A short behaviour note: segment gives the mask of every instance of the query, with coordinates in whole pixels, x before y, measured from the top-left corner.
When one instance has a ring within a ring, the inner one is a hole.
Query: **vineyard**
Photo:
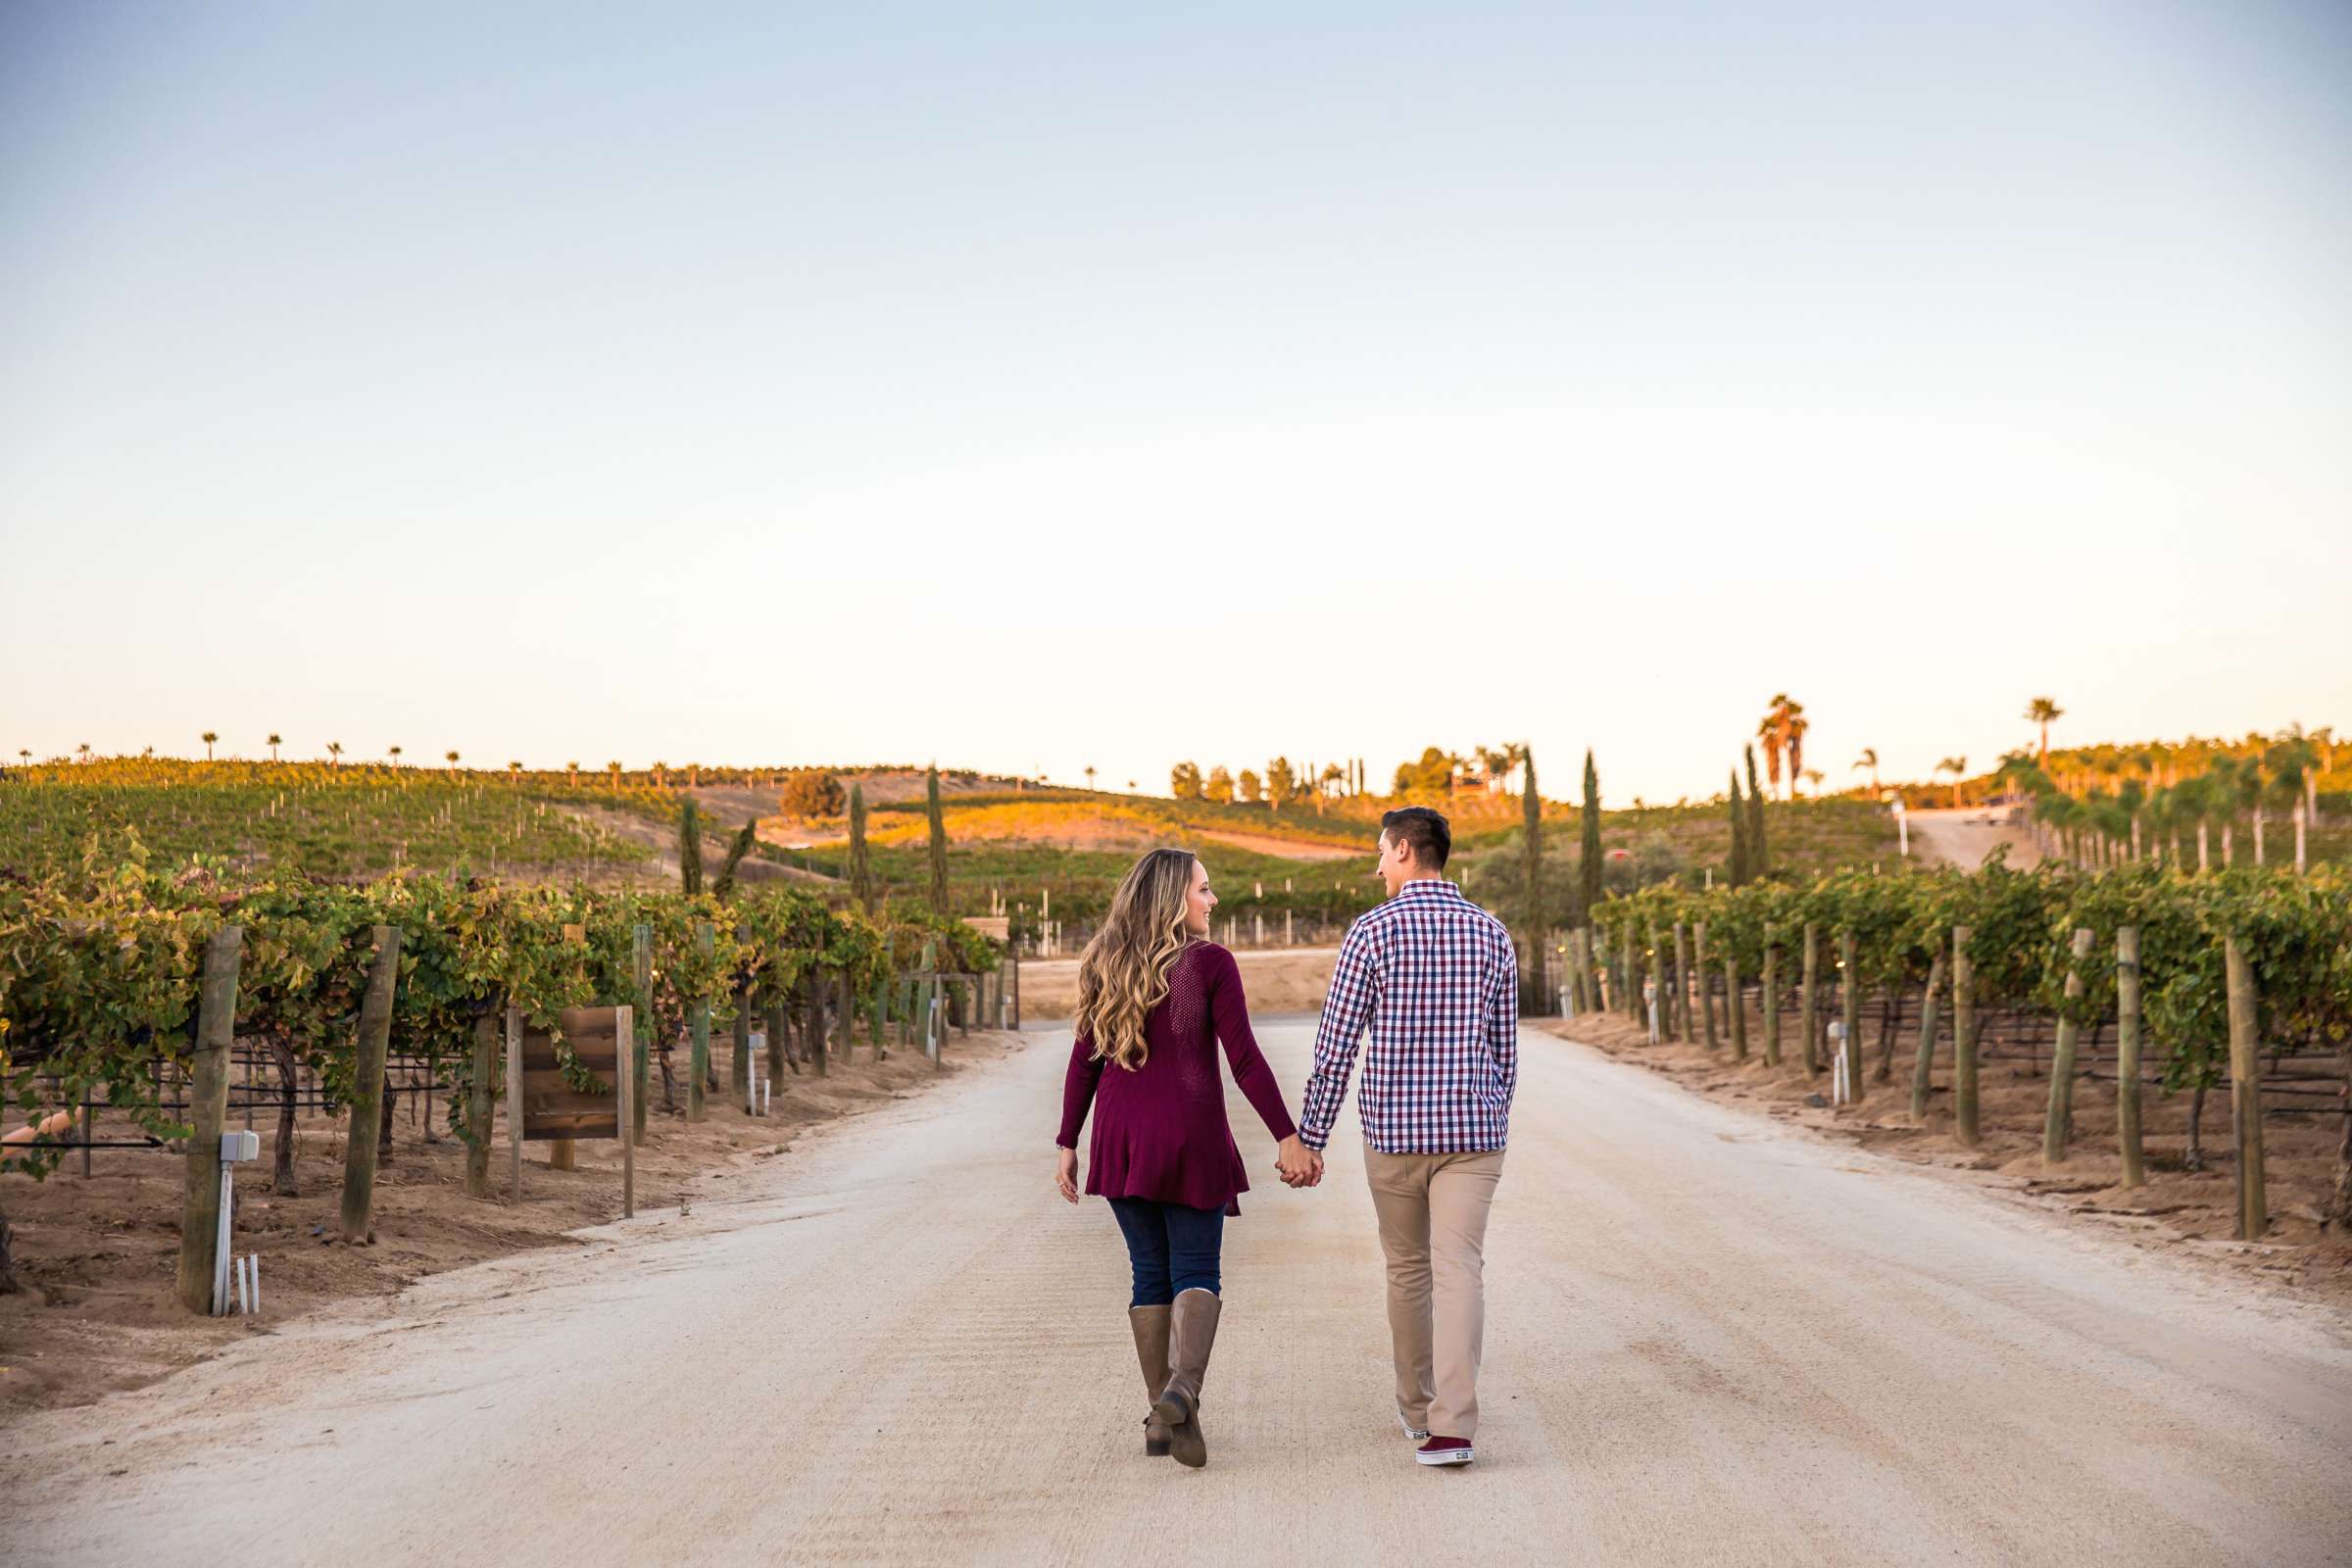
[[[2196,875],[2144,862],[2097,872],[2051,864],[2024,873],[1996,861],[1980,870],[1879,875],[1858,871],[1700,891],[1666,883],[1600,905],[1590,925],[1567,934],[1565,987],[1580,1009],[1610,1008],[1650,1025],[1657,1040],[1704,1041],[1707,1050],[1818,1080],[1858,1103],[1890,1092],[1906,1094],[1910,1122],[1943,1128],[1964,1148],[1980,1140],[1979,1078],[1984,1061],[2005,1056],[2047,1085],[2041,1156],[2052,1167],[2094,1134],[2075,1123],[2077,1084],[2094,1079],[2113,1085],[2118,1122],[2110,1134],[2129,1189],[2145,1180],[2144,1097],[2187,1097],[2185,1145],[2163,1157],[2191,1171],[2224,1156],[2235,1163],[2241,1235],[2264,1234],[2263,1122],[2344,1118],[2328,1213],[2338,1228],[2352,1222],[2352,878],[2330,868],[2306,876],[2242,869]],[[2226,1155],[2206,1147],[2206,1098],[2226,1089],[2230,1111]]]
[[[532,1028],[553,1032],[565,1007],[626,1004],[638,1017],[634,1141],[642,1143],[657,1071],[660,1103],[697,1122],[719,1082],[711,1036],[732,1036],[729,1085],[739,1092],[754,1072],[752,1039],[763,1033],[771,1079],[809,1061],[822,1074],[828,1045],[863,1025],[878,1057],[894,1023],[900,1036],[937,1001],[967,1027],[981,1008],[980,981],[999,967],[996,946],[960,922],[887,905],[870,917],[795,889],[715,887],[710,893],[570,890],[415,875],[351,885],[287,875],[246,879],[200,863],[162,870],[132,836],[119,860],[92,850],[74,869],[0,876],[0,1074],[18,1132],[2,1152],[0,1170],[44,1177],[74,1148],[201,1148],[198,1081],[238,1067],[273,1080],[265,1097],[278,1110],[271,1186],[292,1191],[296,1118],[308,1111],[380,1122],[388,1142],[395,1099],[405,1089],[431,1135],[435,1113],[466,1150],[466,1191],[491,1197],[490,1131],[501,1098],[498,1021],[512,1005]],[[373,1057],[365,1058],[370,1004],[382,1019]],[[582,1090],[599,1087],[566,1054],[564,1076]],[[0,1216],[0,1281],[6,1281],[5,1218]],[[92,1138],[103,1116],[122,1136]],[[225,953],[226,1002],[217,985]]]

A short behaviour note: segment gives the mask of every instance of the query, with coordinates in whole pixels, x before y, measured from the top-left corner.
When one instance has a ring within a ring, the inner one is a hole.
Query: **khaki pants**
[[[1398,1407],[1409,1423],[1439,1436],[1474,1439],[1478,1418],[1476,1385],[1484,1347],[1483,1245],[1490,1209],[1502,1167],[1503,1152],[1388,1154],[1366,1148],[1365,1164],[1387,1264],[1388,1312],[1392,1331]]]

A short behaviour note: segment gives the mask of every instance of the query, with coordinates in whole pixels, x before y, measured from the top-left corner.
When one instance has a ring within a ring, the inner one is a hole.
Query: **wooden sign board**
[[[984,935],[1000,942],[1007,942],[1009,935],[1009,916],[965,916],[962,922]]]
[[[580,1064],[607,1086],[602,1093],[579,1091],[565,1079],[553,1034],[524,1030],[518,1008],[510,1007],[508,1017],[508,1114],[515,1192],[519,1198],[520,1149],[524,1141],[615,1139],[623,1145],[624,1215],[633,1215],[633,1142],[622,1133],[630,1125],[633,1053],[633,1015],[630,1006],[565,1009],[558,1015],[562,1037]]]

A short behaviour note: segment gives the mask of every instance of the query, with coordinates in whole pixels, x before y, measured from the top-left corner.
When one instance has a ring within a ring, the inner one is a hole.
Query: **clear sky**
[[[1781,689],[1816,719],[1808,757],[1838,784],[1867,745],[1896,777],[2021,744],[2029,696],[2060,700],[2059,738],[2118,739],[2352,721],[2352,6],[2262,3],[1135,7],[8,4],[0,18],[0,750],[234,750],[463,752],[470,762],[938,760],[1165,790],[1168,763],[1401,756],[1525,737],[1556,795],[1592,745],[1612,799],[1709,794]]]

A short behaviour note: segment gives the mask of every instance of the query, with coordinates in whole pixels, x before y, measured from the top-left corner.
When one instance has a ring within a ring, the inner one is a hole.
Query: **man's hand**
[[[1056,1187],[1066,1200],[1074,1204],[1081,1200],[1077,1184],[1078,1161],[1075,1150],[1061,1147],[1057,1152]]]
[[[1279,1142],[1277,1155],[1277,1168],[1286,1185],[1296,1188],[1313,1187],[1319,1183],[1323,1169],[1323,1160],[1320,1153],[1305,1147],[1299,1137],[1295,1134]]]

